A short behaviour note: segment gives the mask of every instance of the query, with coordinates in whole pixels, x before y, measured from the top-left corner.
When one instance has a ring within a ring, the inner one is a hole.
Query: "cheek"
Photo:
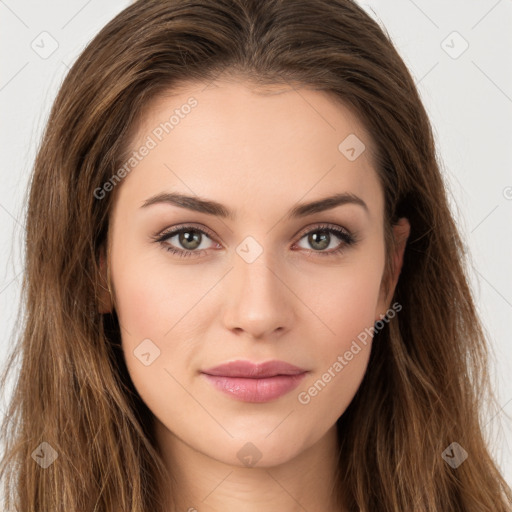
[[[199,279],[198,273],[193,271],[193,267],[178,267],[175,271],[171,272],[164,258],[138,256],[134,252],[130,258],[120,256],[117,260],[113,257],[113,269],[112,278],[116,284],[115,288],[118,317],[125,330],[134,338],[148,338],[162,339],[171,333],[174,326],[181,322],[200,300],[211,285],[203,279]]]
[[[361,332],[374,325],[377,307],[379,301],[380,285],[383,269],[378,257],[374,258],[360,258],[356,264],[345,266],[334,272],[330,268],[330,275],[316,277],[317,288],[311,288],[311,280],[305,280],[303,284],[303,295],[310,298],[307,302],[324,325],[322,329],[326,336],[322,336],[326,344],[327,350],[334,349],[342,349]]]
[[[205,319],[205,305],[209,303],[202,300],[218,279],[218,276],[201,274],[191,265],[171,267],[164,253],[155,252],[149,256],[137,251],[136,246],[129,250],[126,243],[124,251],[112,252],[112,279],[115,284],[116,308],[121,328],[123,350],[128,371],[139,393],[145,402],[156,406],[167,401],[170,388],[180,394],[179,382],[187,385],[191,377],[188,371],[191,367],[191,362],[200,348],[201,330]]]
[[[176,279],[177,273],[170,277],[168,267],[166,274],[155,262],[134,257],[127,259],[118,258],[115,275],[117,311],[122,333],[122,345],[126,366],[131,379],[139,395],[155,416],[159,416],[175,403],[180,404],[178,409],[174,410],[173,417],[177,418],[181,415],[192,414],[194,404],[182,386],[188,387],[190,360],[194,353],[193,334],[194,323],[187,322],[187,314],[193,314],[193,305],[198,302],[197,293],[193,293],[194,287],[188,288],[181,279]]]
[[[367,366],[371,350],[375,310],[378,294],[378,287],[370,277],[363,279],[351,273],[335,291],[326,298],[321,310],[323,314],[322,320],[329,326],[329,332],[324,328],[325,335],[311,338],[316,340],[314,353],[315,363],[314,371],[298,390],[296,398],[300,412],[307,418],[321,418],[322,425],[331,425],[342,415],[353,399],[363,379]]]
[[[319,317],[324,326],[316,323],[324,334],[315,336],[311,332],[311,339],[316,339],[314,347],[315,370],[307,381],[301,386],[298,397],[299,404],[315,417],[324,417],[334,421],[341,415],[352,400],[364,376],[371,351],[372,335],[379,295],[383,266],[383,256],[379,260],[377,248],[370,256],[361,255],[356,263],[339,269],[330,280],[316,279],[318,284],[325,283],[325,293],[319,291],[312,310],[320,312]],[[310,286],[308,294],[312,295]]]

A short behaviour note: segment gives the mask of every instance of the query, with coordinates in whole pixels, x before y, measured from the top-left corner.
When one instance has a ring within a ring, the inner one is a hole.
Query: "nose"
[[[264,250],[254,261],[246,260],[237,253],[234,257],[234,267],[227,277],[224,292],[226,297],[223,315],[223,321],[226,328],[240,334],[244,333],[251,338],[261,340],[271,339],[282,335],[289,330],[296,321],[296,307],[297,299],[292,290],[294,285],[288,283],[287,274],[283,265],[278,265]]]

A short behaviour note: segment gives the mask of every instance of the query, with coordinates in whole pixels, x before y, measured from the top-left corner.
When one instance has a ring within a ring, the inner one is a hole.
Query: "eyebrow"
[[[195,196],[190,196],[179,193],[160,193],[149,198],[142,204],[141,208],[145,208],[157,204],[168,204],[198,212],[223,218],[234,220],[236,217],[235,213],[220,203]],[[317,200],[299,204],[290,209],[286,215],[286,219],[301,218],[316,213],[326,211],[345,204],[353,204],[361,206],[369,214],[368,205],[359,197],[351,193],[339,193]]]

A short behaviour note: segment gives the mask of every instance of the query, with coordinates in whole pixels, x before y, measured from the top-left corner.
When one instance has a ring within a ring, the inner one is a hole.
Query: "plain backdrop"
[[[493,356],[491,369],[502,410],[486,424],[493,441],[492,450],[508,481],[512,485],[512,343],[510,331],[512,309],[512,0],[451,0],[398,0],[386,2],[375,0],[360,3],[387,31],[414,77],[434,128],[442,170],[448,181],[452,208],[471,256],[471,277],[480,313],[492,343]],[[0,330],[0,366],[13,342],[12,333],[20,292],[23,264],[23,217],[26,189],[41,133],[60,83],[81,50],[106,23],[129,4],[129,0],[46,0],[42,2],[22,0],[0,0],[0,142]],[[0,414],[5,410],[5,399],[0,404]]]

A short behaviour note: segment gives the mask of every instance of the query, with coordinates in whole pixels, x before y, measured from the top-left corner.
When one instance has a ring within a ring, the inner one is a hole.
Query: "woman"
[[[496,406],[487,375],[486,342],[468,284],[463,247],[450,211],[436,159],[431,126],[407,68],[380,27],[351,0],[252,1],[248,0],[136,1],[108,24],[84,51],[68,75],[55,102],[35,165],[28,208],[25,289],[26,324],[20,344],[21,370],[2,433],[8,448],[2,466],[9,510],[95,511],[264,510],[351,511],[510,511],[512,493],[489,454],[479,416],[480,401]]]

